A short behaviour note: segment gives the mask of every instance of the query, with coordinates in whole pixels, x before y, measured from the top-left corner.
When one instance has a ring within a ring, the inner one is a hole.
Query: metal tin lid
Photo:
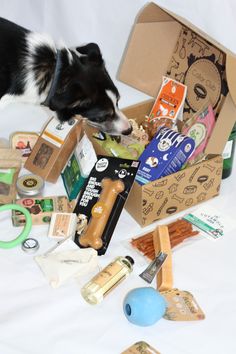
[[[32,238],[28,238],[23,241],[21,247],[22,245],[22,250],[26,252],[27,253],[35,253],[39,248],[39,243],[36,239]]]
[[[17,190],[20,196],[32,196],[30,197],[36,196],[42,193],[44,186],[44,181],[41,177],[34,174],[28,174],[20,177],[18,179],[16,184]]]

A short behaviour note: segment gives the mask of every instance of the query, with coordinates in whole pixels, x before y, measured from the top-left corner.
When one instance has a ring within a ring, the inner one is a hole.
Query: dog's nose
[[[131,134],[131,133],[133,129],[131,125],[130,128],[126,129],[128,130],[122,131],[122,135],[127,135]]]

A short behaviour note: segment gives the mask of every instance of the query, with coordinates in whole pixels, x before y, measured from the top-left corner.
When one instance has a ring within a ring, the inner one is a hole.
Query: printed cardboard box
[[[26,208],[30,212],[32,219],[32,225],[39,225],[47,223],[50,223],[51,218],[53,213],[72,213],[74,208],[75,204],[74,202],[70,202],[66,196],[51,196],[47,197],[24,198],[16,200],[16,203]],[[12,211],[12,221],[14,226],[21,226],[25,224],[25,216],[19,211]]]
[[[165,177],[161,178],[142,186],[135,181],[125,205],[126,210],[130,213],[139,224],[144,227],[159,219],[161,219],[186,209],[211,198],[219,194],[222,174],[222,159],[221,155],[213,155],[210,159]],[[128,118],[135,118],[140,124],[144,117],[150,110],[155,100],[150,100],[143,103],[141,103],[125,109],[123,111]],[[96,131],[92,128],[87,126],[85,128],[86,132],[90,137],[95,149],[98,154],[104,154],[104,150],[91,135]]]
[[[137,16],[119,71],[119,79],[129,85],[155,98],[127,108],[123,110],[127,117],[136,119],[140,124],[150,112],[160,88],[163,75],[167,75],[187,85],[188,87],[184,112],[184,120],[188,119],[195,112],[206,103],[210,101],[213,106],[217,121],[207,144],[205,152],[211,159],[143,186],[135,182],[126,204],[126,208],[141,226],[145,226],[156,220],[163,218],[218,195],[220,188],[222,168],[222,160],[221,155],[236,118],[236,58],[234,54],[184,19],[164,9],[153,3],[149,3]],[[93,139],[93,143],[97,152],[105,154]]]
[[[78,142],[81,134],[81,129],[80,118],[75,119],[68,122],[60,123],[56,118],[52,118],[43,130],[34,147],[30,155],[26,161],[24,167],[30,171],[40,176],[45,180],[54,183],[56,182]]]

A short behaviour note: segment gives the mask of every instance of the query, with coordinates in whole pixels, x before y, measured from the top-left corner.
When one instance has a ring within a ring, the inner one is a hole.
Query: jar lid
[[[44,187],[44,181],[41,177],[34,174],[26,174],[28,175],[24,175],[18,178],[16,185],[18,193],[21,195],[30,196],[34,196],[39,195],[42,191]]]

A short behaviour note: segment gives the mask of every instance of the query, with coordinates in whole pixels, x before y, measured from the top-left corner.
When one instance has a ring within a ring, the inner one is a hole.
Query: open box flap
[[[172,22],[162,22],[140,23],[136,24],[136,25],[130,39],[129,44],[119,71],[119,79],[129,85],[153,97],[156,97],[160,87],[163,74],[167,71],[168,66],[178,38],[181,27],[179,23],[171,21]]]
[[[236,107],[236,79],[235,81],[236,73],[236,55],[229,53],[228,53],[226,57],[226,74],[227,82],[230,93]],[[236,121],[236,117],[235,115],[235,119]]]
[[[166,72],[178,38],[180,30],[183,25],[189,28],[222,51],[226,54],[226,72],[231,74],[227,76],[229,89],[233,100],[236,105],[236,89],[234,89],[236,84],[231,73],[236,71],[236,62],[235,55],[229,50],[188,21],[180,16],[177,15],[168,10],[164,9],[153,3],[148,3],[138,15],[121,63],[118,75],[119,79],[129,85],[155,98],[159,90],[162,77]]]
[[[174,21],[173,17],[168,14],[165,10],[158,6],[154,3],[150,2],[152,3],[147,4],[139,13],[136,18],[136,23],[142,23],[159,22],[170,21]]]
[[[225,101],[219,115],[217,119],[217,123],[214,128],[212,132],[208,142],[205,150],[205,154],[222,154],[223,151],[225,146],[225,142],[227,141],[236,119],[236,106],[234,102],[230,93],[228,93],[227,98],[226,96]]]

